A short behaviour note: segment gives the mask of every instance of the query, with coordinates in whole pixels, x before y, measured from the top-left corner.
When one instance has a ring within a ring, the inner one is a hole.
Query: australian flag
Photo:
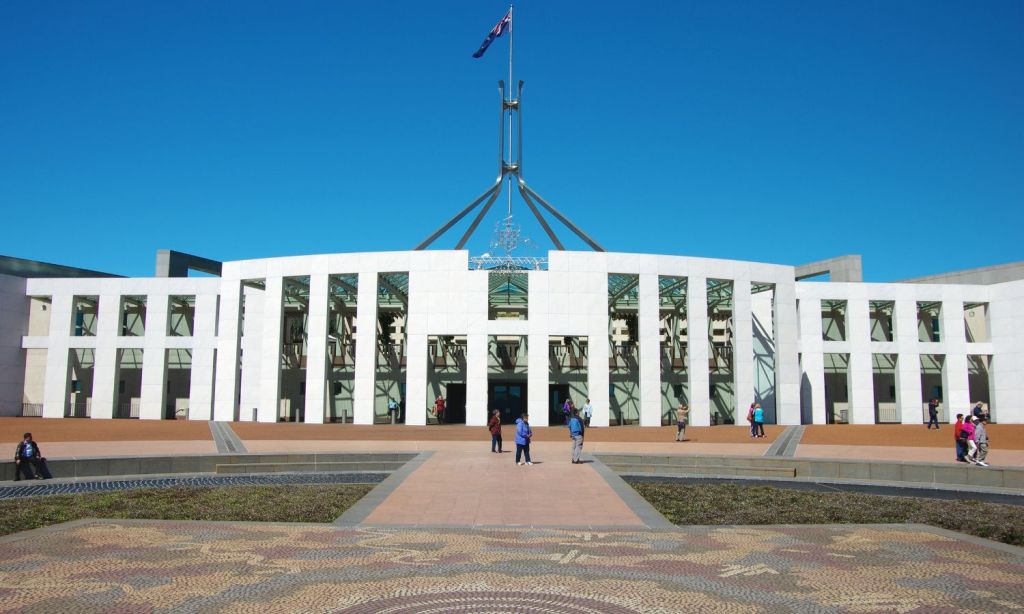
[[[495,38],[502,36],[505,32],[511,28],[511,9],[497,24],[489,33],[479,48],[471,57],[481,58]]]

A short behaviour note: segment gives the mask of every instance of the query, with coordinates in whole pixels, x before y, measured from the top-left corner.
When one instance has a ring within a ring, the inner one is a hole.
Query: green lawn
[[[771,487],[730,484],[696,484],[627,480],[636,491],[673,523],[683,525],[839,524],[904,523],[921,523],[1015,545],[1024,545],[1024,507],[963,500],[948,500],[792,490]]]
[[[374,485],[302,485],[191,487],[140,489],[71,495],[57,495],[5,500],[0,501],[0,536],[12,533],[82,518],[121,518],[144,519],[329,523],[333,521],[372,489]]]

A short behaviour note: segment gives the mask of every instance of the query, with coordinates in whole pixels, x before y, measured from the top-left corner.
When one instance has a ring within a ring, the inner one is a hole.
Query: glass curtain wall
[[[965,336],[968,343],[974,343],[991,342],[989,327],[989,308],[988,303],[964,303]]]
[[[968,355],[968,382],[971,407],[980,401],[990,416],[990,420],[995,421],[995,414],[992,410],[990,393],[991,387],[992,362],[993,358],[989,355]]]
[[[733,309],[733,280],[707,279],[707,298],[708,344],[711,421],[712,425],[723,424],[735,424],[734,350],[735,344]]]
[[[71,330],[71,336],[77,337],[88,336],[95,336],[97,331],[97,324],[99,296],[74,296],[73,300]]]
[[[184,295],[180,296],[170,296],[168,308],[168,336],[193,336],[195,318],[195,302],[196,300],[194,295]]]
[[[924,342],[937,342],[941,341],[941,302],[917,302],[918,316],[918,323],[919,341]]]
[[[190,394],[192,359],[192,351],[188,349],[166,349],[166,370],[165,377],[167,393],[166,398],[165,419],[187,419],[190,405]]]
[[[119,331],[119,336],[145,336],[145,328],[147,296],[121,296],[121,323]]]
[[[279,411],[278,420],[285,422],[304,422],[307,365],[308,357],[309,275],[301,277],[286,277],[283,281],[282,338]]]
[[[527,411],[527,373],[528,349],[526,336],[506,335],[490,335],[488,339],[488,416],[495,409],[499,410],[502,423],[511,425],[522,413]]]
[[[847,338],[846,319],[847,301],[843,300],[821,300],[822,320],[822,333],[824,341],[845,341]]]
[[[117,370],[115,379],[118,383],[117,398],[113,414],[113,418],[139,418],[142,388],[143,349],[137,348],[126,348],[117,350]]]
[[[639,276],[632,274],[608,274],[609,334],[609,378],[610,386],[609,395],[610,425],[634,425],[639,424],[640,393],[639,388],[639,362],[638,343],[639,337],[638,314],[638,294]]]
[[[938,354],[921,354],[920,359],[922,406],[922,423],[928,423],[928,401],[936,398],[940,403],[938,419],[940,423],[947,422],[948,410],[944,402],[943,373],[945,356]]]
[[[582,410],[588,396],[587,379],[589,360],[588,338],[577,336],[551,336],[549,340],[549,391],[548,400],[549,424],[553,426],[566,424],[566,417],[564,407],[567,400],[576,408]]]
[[[689,404],[689,378],[687,302],[688,279],[684,277],[659,276],[659,307],[661,355],[661,425],[674,424],[676,408],[681,404]]]
[[[68,396],[65,417],[75,417],[84,418],[91,417],[91,405],[93,393],[93,386],[95,363],[95,351],[90,348],[69,349]]]
[[[377,356],[374,403],[374,422],[381,424],[390,422],[388,411],[388,401],[395,398],[401,405],[406,397],[407,340],[406,327],[408,304],[409,272],[378,273],[377,310]]]
[[[353,274],[330,276],[328,284],[328,328],[327,349],[328,353],[327,388],[325,415],[325,422],[340,423],[351,423],[354,417],[355,344],[357,335],[356,324],[358,289],[358,274]],[[404,419],[404,402],[401,403],[400,419]]]
[[[901,422],[896,399],[896,392],[897,354],[872,354],[872,370],[874,401],[875,422],[879,424],[888,423],[897,423]]]
[[[427,378],[427,399],[435,401],[439,397],[445,400],[444,409],[440,416],[435,413],[428,416],[428,423],[432,422],[452,424],[464,424],[466,420],[466,352],[467,340],[465,336],[438,335],[428,337],[427,356],[428,369]]]
[[[893,317],[895,305],[894,301],[869,301],[869,321],[871,341],[878,342],[892,342],[894,339],[894,334]]]
[[[827,424],[843,424],[848,423],[850,414],[849,409],[849,354],[827,353],[824,356],[824,365],[826,420]]]

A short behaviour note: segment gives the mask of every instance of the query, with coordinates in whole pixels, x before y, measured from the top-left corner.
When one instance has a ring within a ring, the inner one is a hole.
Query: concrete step
[[[959,485],[978,488],[1000,488],[1024,490],[1024,469],[1013,467],[980,467],[964,464],[931,464],[902,461],[877,461],[866,459],[818,459],[771,457],[743,457],[648,454],[595,453],[594,457],[620,473],[659,473],[667,475],[719,475],[772,476],[820,479],[861,480],[868,482],[901,482],[917,484],[932,484],[955,487]]]
[[[611,463],[604,461],[611,470],[619,474],[651,474],[685,476],[702,475],[792,478],[796,477],[796,468],[792,466],[781,466],[771,467],[747,465],[721,464],[706,464],[686,466],[678,464],[654,463]]]
[[[374,472],[393,472],[403,465],[405,461],[334,461],[322,462],[318,460],[314,462],[261,462],[216,464],[214,472],[218,474],[282,473],[303,473]]]
[[[720,466],[737,466],[770,468],[775,467],[794,467],[795,463],[793,459],[778,457],[748,457],[677,455],[622,454],[597,453],[598,457],[607,464],[620,464],[669,465],[681,467]]]

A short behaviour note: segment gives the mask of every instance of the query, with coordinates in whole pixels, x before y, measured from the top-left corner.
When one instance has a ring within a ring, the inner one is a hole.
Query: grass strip
[[[329,523],[336,519],[372,489],[374,485],[347,484],[343,485],[276,485],[154,488],[67,495],[57,495],[0,500],[0,536],[83,518],[291,522]]]
[[[835,493],[793,490],[763,486],[749,486],[733,484],[682,484],[627,480],[632,487],[670,521],[679,525],[846,524],[899,523],[921,523],[1013,545],[1024,546],[1024,507],[966,500],[946,500],[839,492]]]

